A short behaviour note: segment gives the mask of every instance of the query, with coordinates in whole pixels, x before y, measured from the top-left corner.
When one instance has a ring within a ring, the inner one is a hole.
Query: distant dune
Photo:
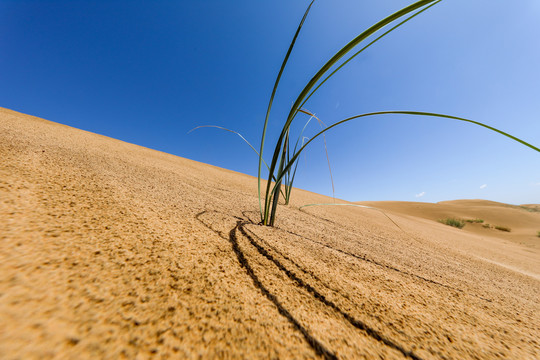
[[[463,200],[445,201],[437,203],[407,202],[394,202],[390,201],[372,202],[360,202],[359,204],[372,206],[393,213],[436,221],[441,219],[452,218],[467,220],[484,220],[480,223],[468,223],[462,230],[483,236],[496,237],[525,245],[532,248],[540,249],[540,239],[537,235],[540,224],[540,204],[529,204],[517,206],[491,201],[474,199],[476,200]],[[510,232],[496,230],[495,226],[507,228],[511,230]]]
[[[260,359],[407,359],[540,359],[540,251],[535,233],[540,230],[539,204],[525,208],[479,200],[461,200],[436,204],[389,202],[367,203],[387,213],[356,207],[299,207],[304,204],[332,202],[327,197],[295,189],[291,205],[280,207],[276,228],[259,226],[256,178],[244,175],[0,108],[0,353],[0,359]],[[436,222],[445,217],[483,219],[485,223],[512,228],[509,233],[468,223],[462,230]]]

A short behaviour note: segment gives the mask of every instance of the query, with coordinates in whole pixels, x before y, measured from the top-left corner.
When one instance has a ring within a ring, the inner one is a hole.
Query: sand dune
[[[540,224],[540,205],[533,204],[519,205],[512,205],[484,200],[456,200],[434,203],[380,201],[382,202],[360,202],[360,204],[372,206],[393,213],[435,221],[448,218],[453,218],[467,220],[483,220],[483,223],[469,223],[463,228],[463,232],[468,232],[488,237],[495,237],[514,242],[536,249],[540,249],[540,239],[537,235]],[[507,228],[511,232],[496,230],[496,226]]]
[[[116,358],[269,358],[500,359],[540,359],[540,250],[532,237],[540,228],[540,213],[483,201],[430,204],[377,203],[399,226],[395,225],[378,211],[351,207],[312,207],[299,210],[302,204],[330,201],[323,196],[296,189],[291,206],[281,206],[276,229],[259,226],[255,178],[126,143],[0,108],[0,359]],[[468,226],[460,230],[433,221],[441,216],[482,217],[485,222],[512,227],[510,234]]]

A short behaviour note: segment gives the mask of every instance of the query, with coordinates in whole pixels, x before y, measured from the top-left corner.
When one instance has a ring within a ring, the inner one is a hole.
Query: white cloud
[[[421,192],[421,193],[415,195],[416,198],[419,198],[425,195],[426,193],[425,192]]]
[[[480,189],[485,189],[487,186],[487,184],[484,184],[480,186]]]

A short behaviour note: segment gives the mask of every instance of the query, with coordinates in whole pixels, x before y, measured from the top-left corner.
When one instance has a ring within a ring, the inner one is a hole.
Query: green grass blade
[[[285,127],[289,127],[292,119],[306,96],[315,85],[324,75],[328,70],[332,67],[343,57],[359,44],[370,36],[381,29],[385,26],[410,13],[438,0],[420,0],[394,13],[373,25],[352,40],[341,49],[329,60],[324,64],[308,83],[299,95],[291,109]]]
[[[266,216],[263,216],[262,206],[261,201],[261,173],[262,159],[266,134],[267,127],[270,113],[275,95],[283,72],[301,29],[306,18],[315,0],[312,0],[305,12],[303,17],[298,27],[284,59],[275,82],[269,102],[266,114],[264,123],[260,150],[259,154],[260,158],[258,168],[258,190],[259,204],[262,222],[266,224]],[[271,178],[274,169],[269,170],[270,174],[269,179]]]
[[[344,119],[333,124],[316,134],[301,147],[291,158],[291,162],[295,161],[303,150],[315,139],[329,130],[337,126],[349,121],[360,118],[379,115],[397,114],[402,115],[409,115],[422,116],[451,119],[471,123],[488,129],[498,133],[518,142],[538,152],[540,152],[539,148],[528,143],[514,136],[486,124],[468,119],[442,114],[426,112],[412,111],[383,111],[379,112],[375,112],[362,114]],[[283,171],[287,171],[289,166],[291,168],[292,162],[284,167]],[[279,181],[282,174],[278,174],[275,179]]]
[[[393,31],[435,5],[441,2],[443,0],[439,0],[420,10],[412,15],[391,28],[362,48],[344,62],[331,73],[324,79],[313,89],[300,106],[300,109],[303,108],[306,103],[317,90],[328,80],[336,73],[354,58],[377,42],[378,41]]]
[[[286,150],[288,147],[288,142],[289,138],[288,135],[285,138],[285,144],[284,144],[280,162],[278,170],[278,174],[282,175],[278,180],[276,177],[276,183],[272,192],[271,203],[271,211],[269,216],[268,223],[270,226],[274,226],[275,219],[275,215],[277,210],[277,206],[279,201],[279,194],[276,194],[276,189],[281,190],[281,182],[284,174],[288,173],[290,165],[287,170],[284,170],[284,166],[291,164],[286,162]],[[268,201],[269,206],[271,201]]]
[[[328,60],[308,83],[302,91],[295,102],[288,117],[288,120],[292,120],[293,114],[300,108],[299,106],[310,91],[329,69],[333,66],[343,57],[359,44],[373,34],[385,26],[406,15],[416,10],[436,1],[438,0],[420,0],[394,13],[373,25],[371,27],[364,31],[352,40],[341,49],[329,60]]]

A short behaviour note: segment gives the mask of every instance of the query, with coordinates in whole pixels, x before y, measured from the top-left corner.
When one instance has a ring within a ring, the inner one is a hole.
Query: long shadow
[[[279,313],[287,319],[303,336],[312,349],[316,352],[316,354],[326,359],[338,359],[336,355],[331,352],[318,340],[311,335],[290,312],[286,310],[276,297],[265,287],[254,272],[253,269],[246,258],[239,245],[236,235],[236,231],[249,222],[235,217],[236,221],[236,226],[230,230],[228,237],[224,236],[222,232],[213,228],[200,219],[200,217],[209,211],[202,211],[196,215],[196,219],[209,229],[222,238],[229,241],[240,265],[246,270],[246,272],[252,280],[255,287],[259,289],[265,297],[269,299],[276,307]]]
[[[316,299],[339,314],[354,327],[365,332],[369,336],[389,347],[398,351],[403,355],[414,360],[421,360],[418,356],[385,337],[376,330],[339,308],[335,303],[328,299],[314,288],[288,269],[255,240],[256,237],[261,243],[265,241],[244,227],[248,224],[254,224],[237,218],[236,226],[229,233],[229,240],[240,264],[246,271],[251,278],[255,286],[276,306],[278,310],[295,328],[301,332],[306,340],[319,356],[329,359],[337,359],[337,357],[327,349],[316,339],[289,313],[272,293],[263,285],[254,272],[239,245],[236,235],[237,229],[260,254],[276,265],[276,267],[284,273],[299,287],[303,288],[307,291]],[[223,232],[214,229],[209,225],[199,218],[209,211],[204,211],[196,215],[197,220],[224,239]],[[303,270],[312,275],[309,271]],[[221,215],[230,216],[225,214]]]
[[[343,297],[348,298],[345,294],[343,294],[338,290],[334,288],[321,279],[311,271],[307,270],[301,266],[299,264],[272,245],[267,241],[257,236],[258,239],[267,247],[271,249],[275,253],[289,262],[299,270],[303,273],[311,277],[328,289],[343,296]],[[256,236],[253,232],[248,230],[244,228],[246,230],[250,232],[254,236]]]
[[[399,351],[405,356],[415,360],[419,360],[420,358],[410,351],[406,350],[399,345],[381,335],[379,332],[371,328],[366,324],[361,321],[356,319],[352,316],[340,308],[333,302],[320,293],[314,288],[284,266],[276,259],[263,247],[253,238],[261,239],[250,231],[244,228],[245,223],[237,227],[240,231],[258,251],[262,255],[272,262],[294,282],[299,286],[311,293],[313,297],[332,309],[338,313],[352,325],[357,328],[364,331],[368,335],[376,340],[381,342],[387,346]]]

